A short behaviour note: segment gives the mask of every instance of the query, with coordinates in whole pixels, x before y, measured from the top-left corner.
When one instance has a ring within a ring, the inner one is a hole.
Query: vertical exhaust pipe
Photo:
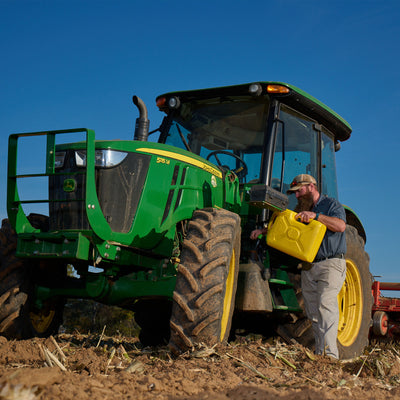
[[[132,100],[134,104],[135,104],[139,111],[139,116],[136,120],[134,138],[134,140],[143,141],[147,141],[149,133],[149,125],[148,114],[147,109],[143,101],[137,96],[133,96]]]

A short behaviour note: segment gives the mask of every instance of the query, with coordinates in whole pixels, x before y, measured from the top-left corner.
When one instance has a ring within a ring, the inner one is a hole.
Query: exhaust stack
[[[139,111],[139,116],[136,120],[134,138],[134,140],[143,141],[147,141],[149,133],[149,125],[148,114],[147,109],[143,101],[137,96],[133,96],[132,100],[134,104],[135,104]]]

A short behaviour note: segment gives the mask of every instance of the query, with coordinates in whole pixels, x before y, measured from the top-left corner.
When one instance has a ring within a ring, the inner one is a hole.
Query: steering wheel
[[[207,158],[205,159],[209,160],[209,159],[214,156],[219,167],[225,169],[229,169],[229,167],[222,165],[222,164],[217,155],[220,154],[227,155],[232,157],[239,161],[241,165],[236,169],[232,171],[239,177],[243,177],[243,178],[247,175],[248,171],[248,169],[247,165],[244,160],[240,157],[231,152],[223,150],[217,150],[208,154]]]

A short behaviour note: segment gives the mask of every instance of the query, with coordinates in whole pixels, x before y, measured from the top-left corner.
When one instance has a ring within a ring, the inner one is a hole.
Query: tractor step
[[[62,258],[69,259],[73,258],[83,260],[87,260],[88,258],[90,243],[89,239],[80,232],[65,232],[62,234],[53,235],[50,233],[32,233],[20,234],[18,237],[17,256],[23,258],[31,257],[50,258]]]

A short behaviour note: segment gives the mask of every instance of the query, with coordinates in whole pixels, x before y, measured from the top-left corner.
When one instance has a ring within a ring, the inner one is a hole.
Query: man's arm
[[[324,224],[330,231],[337,232],[344,232],[346,228],[346,223],[342,219],[335,217],[327,216],[323,214],[319,214],[318,221]],[[304,223],[308,223],[312,220],[316,218],[316,213],[312,211],[302,211],[295,216],[296,219],[300,219],[300,221]]]

